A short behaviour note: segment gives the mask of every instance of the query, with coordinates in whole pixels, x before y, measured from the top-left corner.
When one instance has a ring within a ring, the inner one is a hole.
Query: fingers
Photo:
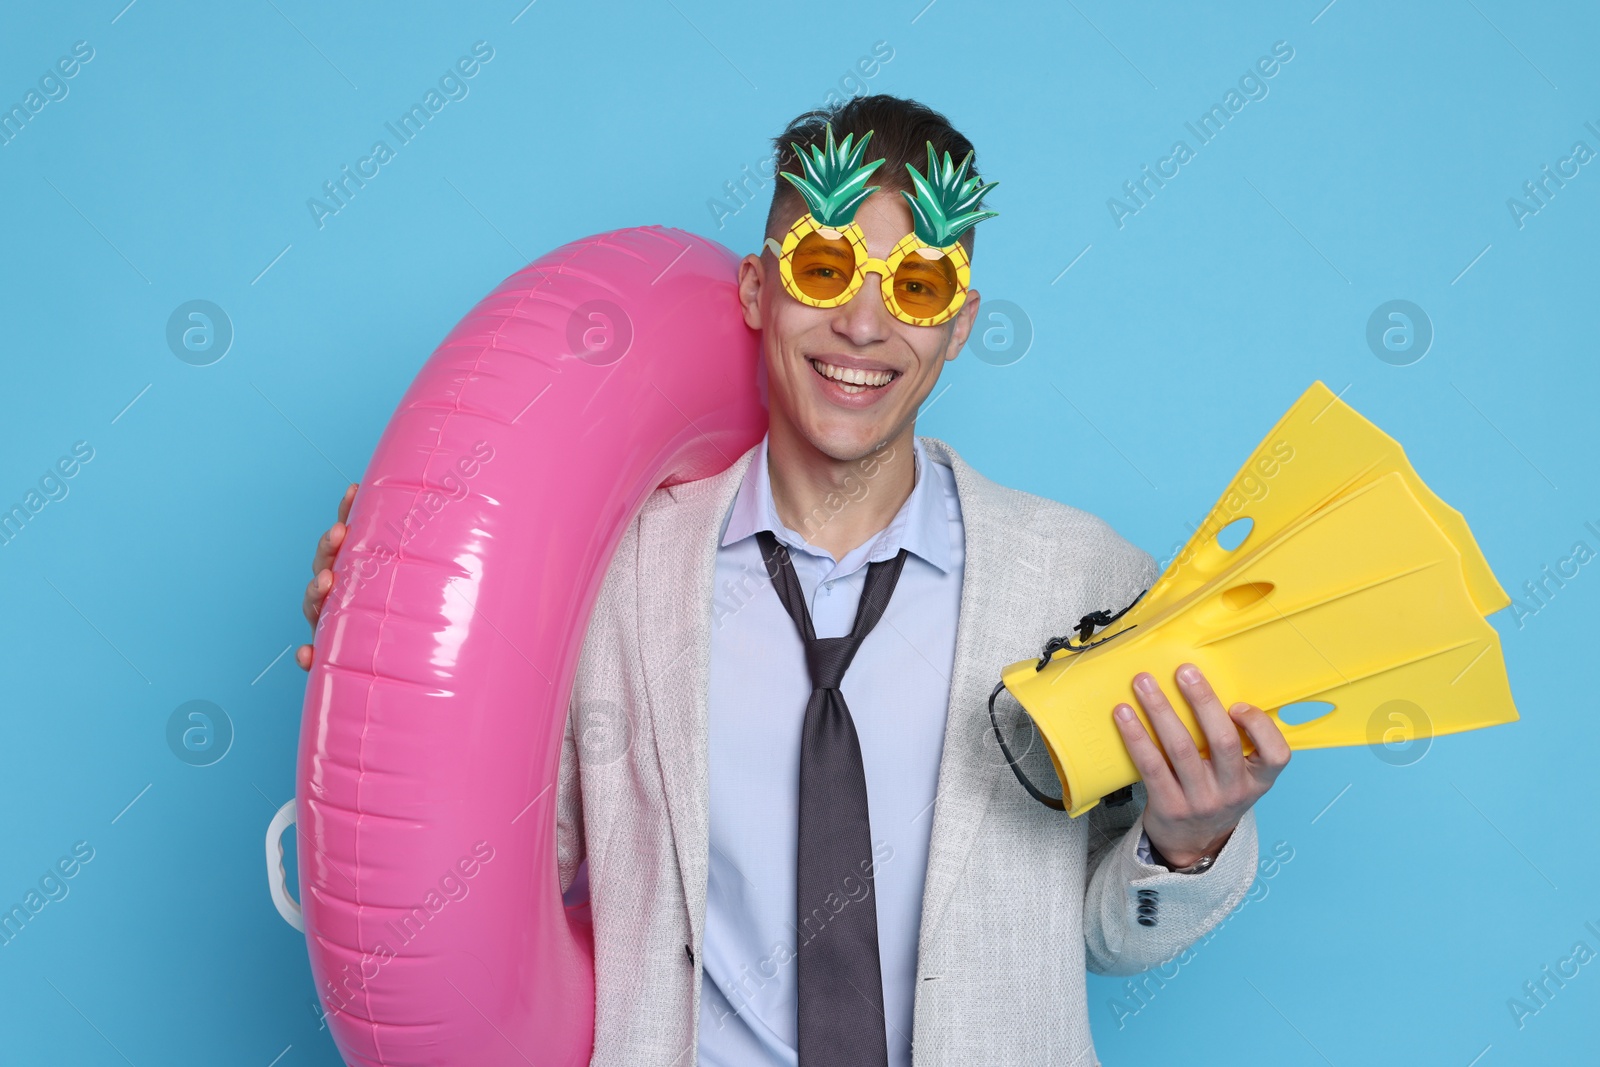
[[[323,569],[316,574],[306,588],[303,600],[303,613],[310,625],[315,628],[322,608],[332,584],[332,569]]]
[[[315,575],[332,566],[334,559],[349,529],[342,521],[329,528],[319,540],[314,555],[312,570]]]
[[[1241,703],[1233,708],[1233,718],[1247,733],[1256,751],[1245,760],[1251,771],[1270,786],[1291,758],[1291,749],[1276,721],[1259,708]]]
[[[332,567],[335,557],[347,534],[349,515],[359,483],[350,483],[339,504],[337,522],[320,538],[314,554],[312,569],[313,577],[306,587],[303,599],[303,614],[314,630],[332,584]],[[313,645],[305,644],[296,648],[295,659],[302,669],[309,670],[313,659]]]
[[[1206,741],[1212,770],[1219,787],[1227,791],[1248,774],[1243,758],[1240,732],[1207,680],[1193,663],[1184,663],[1176,671],[1177,684],[1193,711]]]
[[[1126,748],[1146,787],[1148,803],[1158,810],[1177,810],[1183,802],[1183,791],[1165,757],[1131,706],[1124,703],[1114,709],[1113,720],[1122,736]]]
[[[338,520],[320,539],[314,554],[312,569],[314,575],[331,565],[348,532],[348,519],[358,483],[351,483],[347,488],[338,509]]]
[[[1205,766],[1191,735],[1172,707],[1161,687],[1149,672],[1142,672],[1134,678],[1135,693],[1145,710],[1175,775],[1185,794],[1191,798],[1204,797],[1213,784],[1211,773]]]

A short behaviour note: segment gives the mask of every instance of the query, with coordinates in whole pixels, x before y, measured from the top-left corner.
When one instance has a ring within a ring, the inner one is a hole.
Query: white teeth
[[[838,383],[848,393],[857,393],[868,387],[876,388],[888,384],[897,375],[891,371],[870,371],[836,366],[813,359],[809,361],[818,373]]]

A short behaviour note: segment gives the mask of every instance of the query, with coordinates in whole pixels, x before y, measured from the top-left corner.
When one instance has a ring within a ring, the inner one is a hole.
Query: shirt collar
[[[913,435],[914,483],[912,492],[890,523],[880,532],[839,561],[835,569],[843,575],[867,563],[890,559],[902,548],[947,573],[951,565],[949,520],[942,489],[931,469],[933,465],[920,440]],[[764,436],[758,445],[735,496],[720,544],[726,546],[767,529],[790,547],[832,561],[831,555],[784,525],[778,517],[772,495],[768,462],[768,437]],[[864,472],[858,476],[870,492],[872,481]],[[851,506],[848,498],[842,498],[842,507]]]

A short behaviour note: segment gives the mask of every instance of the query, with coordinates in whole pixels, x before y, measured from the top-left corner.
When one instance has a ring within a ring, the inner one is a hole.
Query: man
[[[766,437],[721,475],[653,493],[624,535],[601,590],[578,670],[562,759],[559,808],[562,885],[570,887],[585,862],[596,937],[596,1064],[856,1065],[988,1063],[1094,1066],[1083,973],[1132,974],[1175,956],[1222,919],[1250,887],[1258,855],[1252,806],[1290,759],[1282,733],[1259,708],[1224,704],[1189,664],[1174,679],[1208,738],[1203,759],[1156,679],[1141,673],[1133,684],[1156,736],[1123,704],[1114,719],[1143,782],[1075,820],[1037,802],[1015,780],[991,730],[986,701],[1000,670],[1092,612],[1120,610],[1157,578],[1155,562],[1091,514],[988,482],[943,441],[914,436],[914,416],[973,329],[981,297],[969,289],[954,315],[911,313],[958,274],[899,277],[891,250],[929,220],[907,200],[927,148],[963,161],[972,145],[940,115],[915,102],[878,95],[798,118],[776,141],[787,173],[802,175],[791,142],[845,170],[867,170],[878,189],[853,204],[788,179],[777,183],[763,251],[741,261],[738,292],[747,324],[761,331],[771,424]],[[355,487],[316,552],[305,614],[316,623]],[[1016,764],[1034,783],[1053,780],[1049,758],[1035,742]],[[857,268],[838,234],[853,222],[871,259]],[[1026,718],[1009,699],[1000,704],[1015,739]],[[804,263],[795,234],[822,229]],[[969,257],[975,240],[969,221],[958,240]],[[619,714],[632,743],[615,751]]]

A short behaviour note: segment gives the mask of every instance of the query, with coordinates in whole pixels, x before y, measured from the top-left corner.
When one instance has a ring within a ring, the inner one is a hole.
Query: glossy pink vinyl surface
[[[506,280],[455,327],[418,374],[390,420],[355,499],[329,598],[317,628],[297,759],[300,890],[313,974],[335,1042],[350,1065],[518,1067],[587,1064],[593,1035],[592,945],[586,910],[563,907],[556,861],[554,786],[572,683],[594,599],[623,529],[656,486],[710,477],[758,441],[767,423],[757,390],[758,340],[738,312],[733,252],[677,229],[639,228],[583,239],[543,257]]]

